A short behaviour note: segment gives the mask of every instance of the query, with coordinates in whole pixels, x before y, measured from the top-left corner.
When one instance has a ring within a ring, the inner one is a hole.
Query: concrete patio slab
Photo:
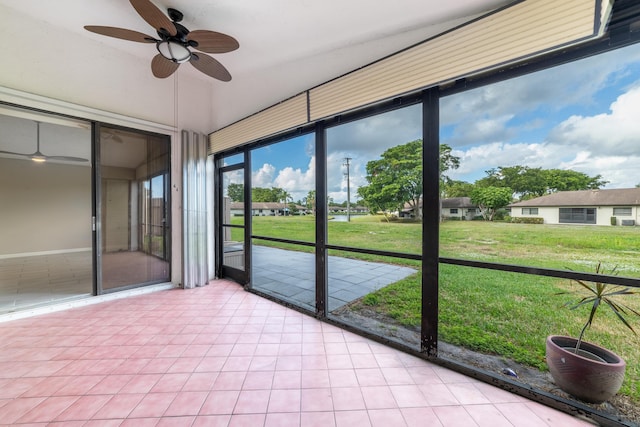
[[[253,269],[252,286],[256,289],[288,302],[315,310],[315,254],[253,245],[252,262]],[[328,288],[329,310],[332,311],[385,286],[407,277],[417,271],[413,268],[383,263],[357,260],[334,256],[328,256]]]

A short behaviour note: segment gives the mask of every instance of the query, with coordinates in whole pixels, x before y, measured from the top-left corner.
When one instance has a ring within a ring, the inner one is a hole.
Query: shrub
[[[509,215],[509,211],[506,209],[503,208],[496,210],[495,214],[493,218],[494,221],[504,221],[507,216]]]
[[[535,224],[544,224],[544,219],[540,217],[513,217],[511,220],[512,223]]]
[[[616,226],[617,224],[617,218],[614,216],[613,215],[610,219],[610,223],[612,226]]]

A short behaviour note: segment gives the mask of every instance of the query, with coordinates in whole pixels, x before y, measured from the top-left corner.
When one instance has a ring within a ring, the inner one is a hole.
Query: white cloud
[[[350,157],[359,157],[376,158],[388,148],[422,138],[422,118],[420,105],[415,105],[352,122],[327,129],[327,145],[329,154],[339,151]]]
[[[327,162],[327,188],[328,196],[332,198],[335,202],[340,203],[347,200],[347,184],[345,160],[349,155],[343,152],[333,152],[328,155]],[[357,197],[357,191],[359,187],[367,184],[366,179],[366,163],[369,161],[379,157],[365,157],[351,157],[349,163],[349,177],[350,199],[353,203]]]
[[[486,170],[500,166],[526,165],[532,167],[573,169],[593,176],[599,174],[606,180],[611,181],[610,188],[635,186],[639,181],[637,166],[640,155],[640,83],[617,98],[606,113],[570,117],[558,124],[549,133],[548,128],[568,115],[567,110],[576,106],[597,107],[596,96],[600,97],[609,88],[619,88],[623,78],[633,76],[630,65],[640,63],[640,44],[574,63],[490,85],[441,99],[441,123],[448,133],[440,142],[453,146],[453,154],[461,158],[460,169],[447,172],[452,179],[461,179],[472,182],[484,176]],[[351,157],[350,174],[351,201],[355,201],[358,187],[366,184],[366,163],[377,158],[388,148],[422,138],[421,105],[416,105],[327,129],[327,174],[328,196],[339,202],[347,199],[344,158]],[[263,165],[254,175],[254,186],[278,186],[293,194],[296,200],[304,197],[315,185],[315,166],[311,142],[305,149],[311,160],[306,168],[293,165],[278,171],[270,164]]]
[[[551,132],[548,139],[550,143],[561,145],[573,145],[581,147],[593,156],[631,156],[640,154],[640,85],[619,96],[617,100],[611,104],[609,112],[588,117],[580,116],[572,116],[561,123]]]
[[[640,80],[633,81],[640,63],[640,44],[555,68],[509,80],[444,98],[441,102],[441,122],[443,126],[443,142],[453,146],[453,154],[461,158],[460,168],[447,174],[454,179],[461,179],[472,182],[484,176],[486,170],[501,166],[524,165],[533,167],[569,169],[585,173],[591,176],[600,175],[609,182],[608,188],[632,187],[640,182],[637,166],[640,155]],[[617,98],[610,101],[609,108],[601,108],[603,98],[611,100],[617,92]]]
[[[610,183],[605,186],[607,188],[630,188],[640,183],[640,177],[638,174],[638,165],[640,161],[640,155],[626,156],[617,156],[613,155],[609,156],[595,157],[587,152],[580,152],[572,159],[559,165],[560,169],[578,170],[591,176],[600,175]]]
[[[252,173],[252,187],[270,188],[272,187],[273,179],[275,172],[276,168],[271,164],[265,163],[257,170]]]
[[[301,168],[286,167],[278,171],[274,166],[268,163],[264,163],[259,169],[254,171],[252,175],[252,186],[255,187],[267,188],[276,187],[284,189],[291,194],[292,198],[296,201],[306,197],[309,191],[315,189],[315,157],[311,157],[305,170]]]
[[[440,117],[442,126],[456,126],[456,132],[451,140],[443,141],[454,147],[489,142],[501,141],[500,137],[508,137],[507,129],[502,136],[497,128],[492,134],[487,134],[479,125],[486,123],[498,123],[510,116],[522,116],[526,113],[557,111],[569,106],[579,105],[584,106],[595,105],[594,96],[604,88],[612,85],[629,73],[629,66],[640,61],[640,44],[582,60],[471,90],[443,98],[440,104]],[[541,121],[535,123],[525,124],[524,127],[541,126]]]
[[[590,116],[571,116],[555,127],[543,143],[510,143],[496,142],[472,147],[466,150],[454,149],[452,153],[461,158],[460,169],[447,173],[451,178],[472,181],[484,176],[484,172],[491,168],[501,166],[526,165],[532,167],[553,168],[574,170],[585,173],[591,176],[600,175],[609,182],[608,188],[625,188],[635,186],[640,180],[637,167],[640,157],[640,85],[636,85],[618,97],[610,106],[609,112]]]
[[[507,140],[515,135],[515,129],[510,128],[506,125],[513,117],[513,115],[504,115],[502,116],[490,118],[484,117],[471,120],[460,123],[455,129],[452,137],[442,141],[452,147],[461,147],[469,144],[488,143]]]
[[[527,165],[531,167],[538,167],[549,168],[556,167],[557,157],[558,153],[549,147],[543,144],[527,144],[521,143],[512,144],[496,142],[490,144],[486,144],[465,150],[452,150],[453,155],[460,157],[460,166],[457,170],[448,171],[447,174],[450,178],[455,179],[469,180],[467,175],[473,176],[472,182],[480,178],[485,176],[485,171],[495,167],[502,166]]]
[[[315,157],[312,157],[305,171],[299,168],[286,167],[280,170],[277,177],[274,180],[274,186],[281,188],[292,194],[299,194],[304,193],[305,196],[311,190],[315,188]],[[296,200],[302,197],[294,197]]]

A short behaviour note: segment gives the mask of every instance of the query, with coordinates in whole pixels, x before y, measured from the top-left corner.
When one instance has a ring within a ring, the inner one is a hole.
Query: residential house
[[[326,207],[329,214],[347,215],[347,210],[346,206],[334,205],[330,205]],[[368,213],[368,209],[364,206],[358,205],[353,205],[349,207],[350,213],[355,214],[364,214]]]
[[[286,204],[275,202],[252,202],[251,207],[251,216],[275,216],[292,215],[293,213],[288,204]],[[244,202],[230,202],[230,210],[231,216],[244,216]],[[296,205],[296,209],[298,210],[298,214],[306,214],[307,208],[300,205]]]
[[[443,219],[473,220],[475,218],[481,215],[476,205],[472,203],[470,197],[455,197],[453,198],[445,198],[441,200],[441,214]]]
[[[622,189],[567,191],[559,192],[511,204],[511,216],[517,218],[538,217],[543,219],[545,224],[577,224],[600,225],[616,225],[631,226],[639,224],[640,216],[640,188],[626,188]]]

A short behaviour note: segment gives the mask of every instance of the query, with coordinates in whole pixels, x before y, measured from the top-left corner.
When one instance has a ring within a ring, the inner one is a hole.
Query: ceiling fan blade
[[[155,77],[160,78],[164,78],[168,77],[174,73],[178,68],[180,64],[164,58],[161,54],[157,54],[152,60],[151,65],[152,72]]]
[[[0,150],[0,154],[5,154],[21,156],[26,157],[30,157],[32,154],[19,153],[15,152]]]
[[[177,33],[177,29],[171,20],[149,0],[130,0],[130,2],[141,17],[154,28],[159,31],[163,28],[170,36],[175,36]]]
[[[152,43],[157,42],[155,38],[151,36],[135,31],[121,28],[105,26],[93,26],[89,25],[84,27],[87,30],[98,34],[131,41],[145,43]]]
[[[217,32],[205,30],[196,30],[188,33],[187,36],[187,40],[197,42],[198,44],[195,48],[201,51],[209,53],[224,53],[239,49],[239,42],[234,38],[225,34]]]
[[[70,156],[48,156],[44,156],[48,161],[49,159],[54,160],[68,161],[77,162],[89,162],[89,160],[88,159]]]
[[[231,80],[231,76],[227,69],[217,60],[203,53],[193,53],[190,62],[196,69],[209,76],[219,80],[227,82]]]

